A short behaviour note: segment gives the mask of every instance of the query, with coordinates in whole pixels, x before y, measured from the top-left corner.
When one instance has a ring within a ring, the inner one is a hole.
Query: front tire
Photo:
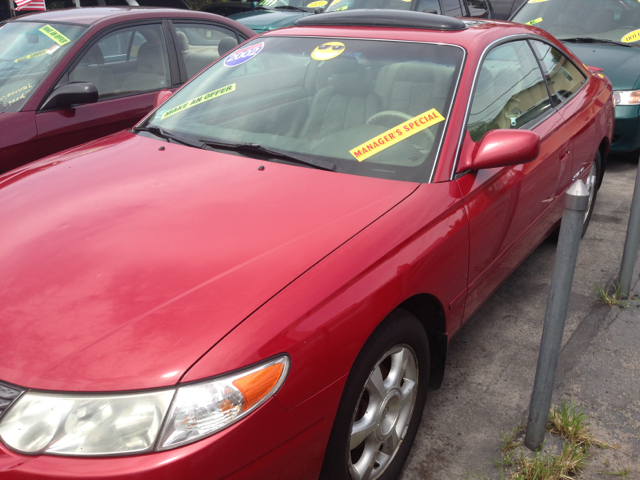
[[[600,152],[597,151],[589,172],[585,185],[589,193],[589,205],[585,214],[583,225],[582,238],[585,235],[591,219],[595,205],[596,198],[599,186],[599,179],[601,178],[602,166],[602,162]]]
[[[404,310],[395,310],[379,325],[366,342],[355,361],[346,383],[328,444],[320,479],[325,480],[391,480],[396,478],[402,469],[414,440],[420,421],[426,398],[430,366],[428,337],[419,319]]]

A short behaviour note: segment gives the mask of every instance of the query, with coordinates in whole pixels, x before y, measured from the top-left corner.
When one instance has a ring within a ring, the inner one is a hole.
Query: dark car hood
[[[566,42],[564,45],[570,49],[584,64],[601,68],[604,70],[604,74],[610,79],[614,90],[629,90],[640,88],[639,82],[640,78],[640,48],[634,47],[623,47],[614,45],[598,44],[579,44]]]
[[[240,322],[321,259],[408,196],[417,184],[347,175],[194,149],[123,132],[29,165],[0,176],[0,380],[32,388],[74,391],[106,391],[151,388],[175,384],[187,369]]]
[[[313,14],[312,12],[283,11],[265,10],[251,10],[253,11],[231,15],[229,18],[233,19],[259,33],[292,25],[300,18]]]

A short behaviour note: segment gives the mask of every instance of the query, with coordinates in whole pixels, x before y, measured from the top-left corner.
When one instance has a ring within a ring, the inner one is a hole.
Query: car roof
[[[248,37],[255,36],[255,32],[239,23],[221,16],[205,12],[179,9],[151,7],[82,7],[84,8],[63,9],[25,15],[10,20],[17,22],[28,22],[69,23],[89,26],[94,25],[101,27],[128,21],[152,18],[176,18],[212,20],[227,24],[240,31]]]
[[[310,25],[300,21],[292,27],[270,31],[262,36],[312,36],[354,38],[439,43],[459,45],[468,50],[484,49],[487,45],[497,40],[514,35],[532,34],[546,39],[557,45],[557,41],[547,33],[537,28],[505,21],[462,18],[466,28],[460,29],[417,28],[413,26],[401,27],[396,24],[392,26],[373,25],[369,23],[345,25],[335,21],[335,25],[320,24]],[[442,17],[442,16],[419,12],[402,12],[406,15]],[[391,11],[387,11],[390,17],[394,15]],[[330,13],[317,16],[333,15]]]

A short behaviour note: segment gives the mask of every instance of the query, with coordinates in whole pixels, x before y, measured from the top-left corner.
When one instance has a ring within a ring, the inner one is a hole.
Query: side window
[[[434,11],[438,14],[443,14],[440,5],[439,0],[419,0],[419,5],[417,10],[421,12],[426,11],[424,10],[430,11]]]
[[[469,11],[469,17],[485,18],[489,18],[489,10],[487,5],[486,0],[467,0],[467,3]]]
[[[237,37],[233,31],[220,27],[202,24],[174,24],[178,40],[178,44],[182,53],[188,77],[191,78],[221,56],[238,45]]]
[[[165,88],[171,85],[168,57],[162,27],[158,25],[143,25],[119,30],[103,37],[84,55],[69,75],[69,82],[91,82],[97,87],[100,100],[122,95],[146,92]]]
[[[532,51],[526,41],[517,41],[498,46],[488,53],[482,64],[473,98],[467,129],[474,142],[479,141],[489,130],[522,128],[541,117],[552,108],[551,102],[544,78]]]
[[[442,7],[445,15],[450,16],[463,16],[463,12],[459,0],[441,0]]]
[[[586,78],[582,72],[565,56],[558,50],[545,43],[537,41],[532,41],[535,50],[548,75],[548,82],[552,95],[558,98],[558,103],[569,98],[586,82]]]

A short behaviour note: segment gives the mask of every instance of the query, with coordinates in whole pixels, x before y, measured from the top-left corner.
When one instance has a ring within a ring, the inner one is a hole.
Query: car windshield
[[[325,12],[361,9],[385,9],[406,10],[410,10],[411,4],[411,0],[333,0],[331,4],[326,8]]]
[[[464,56],[464,49],[456,46],[374,40],[361,40],[309,37],[266,37],[251,41],[248,45],[222,58],[172,97],[140,126],[161,135],[197,142],[225,143],[228,151],[231,145],[244,145],[238,153],[247,154],[247,145],[255,150],[257,146],[288,154],[292,157],[333,165],[337,171],[359,175],[428,183],[433,173]]]
[[[515,22],[534,25],[545,30],[560,40],[588,42],[616,43],[631,46],[640,46],[640,3],[636,0],[531,0],[511,19]]]
[[[331,0],[327,1],[323,0],[261,0],[258,5],[263,9],[286,10],[296,10],[313,11],[318,8],[324,9],[329,4]]]
[[[0,27],[0,112],[12,112],[19,111],[26,103],[35,89],[87,28],[73,25],[37,23],[33,22],[8,22]]]

